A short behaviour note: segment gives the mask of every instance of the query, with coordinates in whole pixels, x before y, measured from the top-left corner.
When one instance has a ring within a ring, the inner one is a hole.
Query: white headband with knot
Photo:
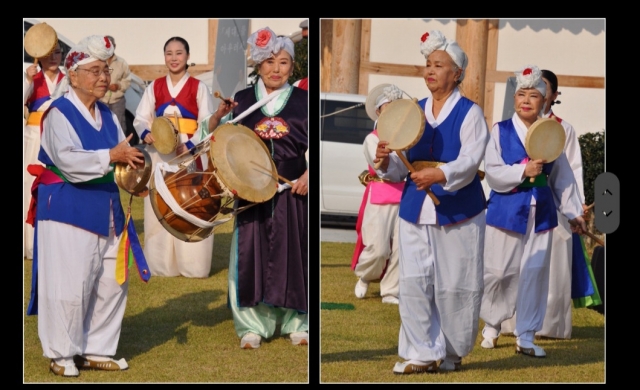
[[[516,85],[516,91],[520,89],[524,89],[535,88],[541,93],[543,97],[546,96],[546,85],[542,78],[542,74],[538,67],[534,65],[528,65],[520,70],[515,72],[517,84]]]
[[[403,93],[398,87],[394,85],[389,86],[384,88],[381,94],[377,97],[375,107],[378,110],[383,104],[388,103],[401,98]]]
[[[247,41],[250,46],[250,51],[251,59],[257,64],[258,64],[271,57],[282,49],[284,49],[290,56],[293,61],[295,57],[294,52],[294,45],[291,39],[287,37],[278,37],[268,26],[253,33]]]
[[[65,59],[64,66],[66,70],[76,70],[78,66],[93,62],[98,60],[105,61],[113,55],[115,50],[114,46],[106,36],[92,35],[81,40],[78,44],[71,48]],[[50,98],[55,99],[65,94],[69,89],[70,82],[69,79],[70,75],[68,71]]]
[[[67,70],[75,70],[80,65],[86,64],[98,60],[105,61],[113,55],[114,51],[114,46],[106,36],[92,35],[83,39],[75,46],[71,48],[65,59],[64,65]]]
[[[462,81],[465,75],[465,71],[468,64],[468,59],[466,54],[454,40],[447,40],[441,31],[437,30],[433,30],[422,35],[421,39],[420,50],[427,60],[430,54],[437,50],[442,50],[447,52],[457,66],[463,70],[458,81]]]

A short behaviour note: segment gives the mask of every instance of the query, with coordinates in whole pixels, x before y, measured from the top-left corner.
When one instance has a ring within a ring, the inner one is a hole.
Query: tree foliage
[[[582,157],[583,167],[583,176],[585,196],[585,203],[590,206],[594,201],[594,186],[597,176],[605,171],[605,155],[604,151],[605,133],[603,130],[602,132],[589,133],[583,134],[578,137]]]

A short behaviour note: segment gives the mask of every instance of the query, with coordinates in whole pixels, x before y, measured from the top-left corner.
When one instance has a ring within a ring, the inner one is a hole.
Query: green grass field
[[[496,349],[486,350],[480,347],[481,337],[479,333],[474,350],[463,361],[462,370],[448,373],[403,375],[395,375],[392,371],[395,362],[401,361],[397,354],[400,319],[397,305],[381,304],[379,284],[371,283],[365,299],[357,299],[353,293],[357,279],[350,267],[354,244],[322,242],[321,247],[321,302],[330,309],[321,310],[321,364],[320,379],[322,383],[356,383],[360,382],[379,383],[480,383],[484,382],[503,383],[605,383],[605,319],[602,314],[587,308],[573,309],[573,323],[572,338],[568,340],[540,340],[536,342],[547,351],[547,358],[534,358],[515,354],[515,337],[501,336]],[[484,324],[480,320],[480,330]]]
[[[195,279],[180,277],[152,277],[148,283],[142,282],[134,268],[130,270],[128,301],[116,358],[125,357],[131,368],[123,372],[81,371],[79,378],[65,378],[56,376],[48,371],[49,360],[43,357],[37,330],[37,316],[24,316],[24,351],[23,382],[28,383],[239,383],[259,382],[280,383],[307,383],[309,379],[309,348],[301,346],[293,346],[289,339],[276,334],[272,339],[265,340],[260,348],[255,350],[244,350],[239,347],[240,341],[235,332],[231,311],[227,307],[227,270],[233,220],[218,226],[215,231],[212,267],[209,278]],[[140,238],[144,243],[142,198],[133,198],[132,213]],[[24,259],[24,314],[27,307],[30,293],[32,260]],[[122,192],[122,201],[126,211],[130,196]]]

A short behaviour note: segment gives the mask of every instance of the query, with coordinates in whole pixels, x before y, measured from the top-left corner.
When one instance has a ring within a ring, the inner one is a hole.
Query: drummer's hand
[[[188,149],[184,143],[180,143],[176,148],[176,155],[179,156],[187,152],[188,150]]]
[[[536,160],[529,160],[526,164],[525,169],[523,174],[523,178],[526,177],[535,177],[539,175],[542,171],[543,165],[546,161],[542,159],[538,159]]]
[[[33,77],[37,74],[38,70],[38,69],[37,65],[33,64],[32,64],[25,70],[27,81],[30,83],[34,82],[33,81]]]
[[[375,158],[372,162],[377,163],[382,160],[382,164],[380,165],[380,169],[384,171],[388,168],[389,160],[389,155],[392,151],[386,147],[389,142],[385,141],[379,141],[376,149],[376,153]]]
[[[114,92],[118,90],[119,89],[119,85],[117,84],[110,84],[109,86],[109,90]]]
[[[234,102],[232,97],[227,99],[227,100],[231,101],[231,104],[227,104],[225,101],[221,100],[217,110],[214,114],[214,118],[218,120],[218,122],[225,116],[231,112],[238,104],[238,102]]]
[[[443,171],[437,168],[425,168],[421,170],[410,174],[410,176],[416,185],[418,190],[425,190],[429,188],[432,184],[437,183],[446,183],[446,178]]]
[[[308,191],[308,168],[298,179],[294,184],[291,189],[292,194],[307,195]]]
[[[132,132],[125,140],[118,144],[113,148],[109,150],[110,162],[112,163],[117,162],[121,162],[126,163],[134,169],[138,169],[137,168],[136,164],[144,164],[145,162],[143,153],[138,149],[129,145],[129,142],[133,136]]]
[[[147,144],[153,144],[154,140],[155,141],[151,133],[149,133],[144,137],[143,141]]]
[[[583,234],[588,231],[587,230],[586,223],[582,216],[579,216],[571,220],[569,220],[570,226],[570,228],[573,233]]]

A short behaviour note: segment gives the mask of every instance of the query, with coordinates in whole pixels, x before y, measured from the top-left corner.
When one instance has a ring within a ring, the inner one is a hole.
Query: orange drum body
[[[166,172],[163,176],[164,183],[172,198],[184,211],[202,220],[209,221],[219,213],[221,206],[223,192],[213,173],[214,167],[209,159],[207,169],[198,170],[196,161],[200,158],[199,154],[195,159],[176,172]],[[178,215],[168,204],[160,193],[154,175],[150,182],[150,202],[156,216],[165,229],[178,239],[187,242],[197,242],[203,240],[213,233],[213,227],[203,228]],[[206,153],[201,156],[206,157]]]
[[[229,219],[219,220],[220,216],[233,210],[227,206],[239,198],[256,204],[272,199],[278,187],[275,165],[265,145],[253,131],[241,125],[225,124],[214,130],[210,140],[203,145],[197,146],[198,151],[186,161],[180,164],[180,168],[175,172],[168,172],[155,171],[150,180],[150,202],[156,216],[165,229],[175,237],[186,242],[199,242],[213,233],[215,225],[225,222]],[[201,221],[189,221],[193,216]],[[203,222],[212,226],[202,227]],[[161,173],[162,183],[158,182]]]

